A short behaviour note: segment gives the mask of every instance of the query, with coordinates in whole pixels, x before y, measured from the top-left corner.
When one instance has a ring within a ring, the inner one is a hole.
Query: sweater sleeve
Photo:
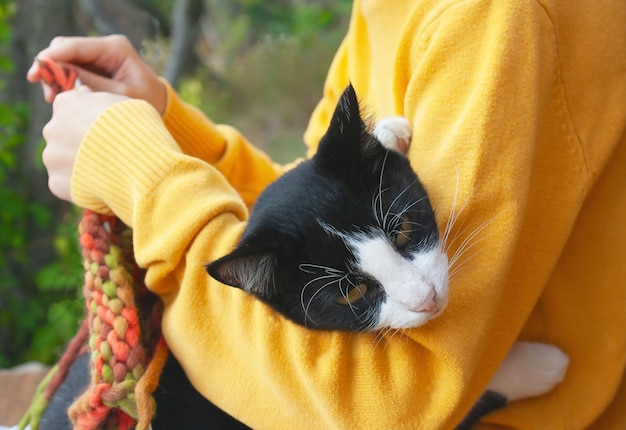
[[[96,210],[111,210],[133,227],[137,262],[147,269],[146,285],[165,302],[163,328],[168,344],[198,390],[206,397],[253,428],[369,429],[416,428],[450,428],[460,421],[520,332],[539,297],[580,204],[586,179],[577,142],[564,115],[565,104],[558,83],[550,21],[542,9],[532,2],[489,2],[491,9],[466,0],[404,36],[398,47],[408,72],[393,77],[400,111],[411,119],[415,133],[410,158],[423,178],[442,226],[452,212],[455,220],[447,245],[452,254],[477,255],[451,278],[451,304],[445,314],[422,328],[386,334],[358,334],[312,331],[292,324],[259,301],[211,279],[204,271],[204,264],[224,254],[235,245],[246,223],[246,205],[234,186],[252,162],[248,157],[227,159],[228,168],[215,168],[228,152],[223,133],[207,125],[208,135],[215,134],[217,145],[209,150],[178,146],[202,142],[202,137],[182,137],[187,130],[175,130],[167,117],[167,129],[156,112],[142,101],[126,101],[108,109],[89,131],[78,154],[71,192],[77,204]],[[345,68],[339,66],[328,82],[345,80]],[[544,416],[558,408],[554,400],[545,402]],[[347,39],[366,37],[351,31]],[[356,87],[367,85],[355,75]]]
[[[236,129],[230,126],[215,124],[209,119],[199,109],[184,102],[168,82],[162,80],[167,92],[167,103],[163,118],[164,124],[184,153],[202,160],[215,166],[239,193],[250,208],[261,191],[283,171],[283,166],[273,162],[265,153],[246,140]]]

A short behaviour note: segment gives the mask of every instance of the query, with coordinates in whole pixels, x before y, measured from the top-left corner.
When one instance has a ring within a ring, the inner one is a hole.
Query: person
[[[156,76],[121,37],[57,38],[37,56],[76,65],[85,88],[57,95],[45,87],[45,98],[53,103],[53,116],[42,132],[47,144],[43,154],[52,193],[85,208],[116,215],[134,229],[136,259],[147,271],[146,284],[166,304],[162,326],[168,344],[196,388],[219,407],[255,429],[313,428],[452,428],[472,406],[514,341],[521,339],[557,345],[571,357],[565,381],[544,396],[514,403],[485,417],[476,428],[570,429],[626,428],[626,335],[626,102],[626,2],[521,1],[517,0],[411,1],[356,0],[349,29],[331,65],[322,95],[304,135],[312,155],[342,90],[351,81],[364,106],[377,117],[403,114],[413,126],[413,140],[408,157],[427,188],[441,228],[454,219],[447,245],[451,256],[469,240],[472,247],[452,267],[450,305],[444,314],[426,326],[390,336],[376,347],[376,335],[312,331],[296,326],[238,290],[220,285],[205,274],[203,264],[222,256],[236,244],[257,195],[284,170],[252,145],[233,127],[215,124],[181,100],[170,85]],[[26,75],[31,82],[39,79],[36,65]]]

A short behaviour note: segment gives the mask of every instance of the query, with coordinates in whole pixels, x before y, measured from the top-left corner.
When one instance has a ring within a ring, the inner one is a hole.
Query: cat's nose
[[[411,310],[415,312],[431,312],[435,310],[437,306],[437,298],[435,290],[431,289],[425,299],[419,303],[411,307]]]

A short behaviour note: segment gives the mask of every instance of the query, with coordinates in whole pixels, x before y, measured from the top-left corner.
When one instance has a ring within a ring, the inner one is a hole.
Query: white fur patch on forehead
[[[342,232],[334,227],[323,220],[318,218],[316,221],[323,229],[329,235],[337,237],[343,240],[348,246],[347,240],[349,239],[350,235],[346,233]]]
[[[385,235],[374,235],[356,234],[346,236],[346,243],[353,250],[357,266],[361,272],[377,280],[384,290],[385,300],[380,310],[378,328],[390,327],[395,328],[406,328],[419,326],[439,315],[447,303],[448,293],[448,260],[440,245],[426,250],[417,251],[406,256],[397,251]]]

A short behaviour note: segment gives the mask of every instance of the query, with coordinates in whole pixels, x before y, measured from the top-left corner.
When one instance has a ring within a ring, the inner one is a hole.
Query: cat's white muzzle
[[[440,246],[424,251],[416,251],[409,259],[397,252],[385,237],[369,237],[361,240],[354,248],[358,264],[361,270],[374,278],[381,284],[386,296],[384,303],[380,306],[378,323],[375,329],[390,328],[408,328],[420,326],[441,314],[447,305],[448,297],[448,259]]]

